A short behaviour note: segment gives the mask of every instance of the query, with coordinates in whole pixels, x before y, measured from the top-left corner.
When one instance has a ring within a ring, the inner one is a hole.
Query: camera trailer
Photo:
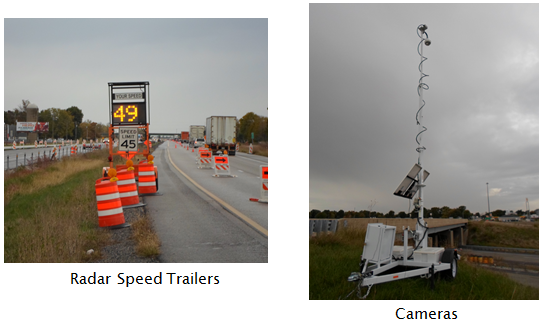
[[[417,143],[418,161],[413,167],[395,191],[394,195],[409,199],[414,199],[414,211],[417,215],[416,230],[403,229],[403,246],[394,246],[396,227],[382,224],[383,223],[368,224],[364,247],[361,259],[359,272],[352,272],[347,281],[358,282],[358,297],[363,299],[368,296],[370,289],[373,285],[418,276],[431,279],[431,288],[434,289],[434,275],[439,272],[446,277],[452,279],[456,278],[458,266],[457,262],[460,257],[454,249],[447,249],[440,247],[429,247],[427,237],[428,227],[424,220],[424,204],[423,195],[426,179],[430,174],[422,165],[422,156],[426,149],[422,144],[422,135],[427,129],[423,123],[423,109],[427,103],[423,99],[423,91],[430,88],[422,80],[429,75],[423,73],[423,62],[428,59],[423,55],[423,45],[427,46],[432,45],[427,33],[428,25],[422,24],[417,27],[417,33],[420,39],[417,49],[420,56],[420,62],[418,68],[420,72],[420,77],[418,84],[419,107],[416,116],[418,131],[415,139]],[[366,294],[361,298],[361,287],[368,287]],[[415,247],[408,246],[409,237],[414,239]]]
[[[434,289],[434,276],[438,271],[448,279],[454,279],[457,274],[458,266],[457,262],[460,257],[455,249],[447,249],[440,247],[419,247],[422,242],[421,238],[416,238],[419,235],[408,228],[403,230],[403,246],[394,246],[396,231],[396,227],[378,223],[368,224],[363,253],[362,252],[359,272],[352,272],[348,278],[349,282],[358,282],[358,296],[362,299],[367,297],[372,286],[381,283],[419,276],[423,278],[431,279],[431,288]],[[416,250],[411,246],[407,246],[409,237],[415,238],[418,244]],[[368,287],[366,295],[361,297],[360,293],[361,287]],[[426,224],[423,236],[424,238],[428,229]]]

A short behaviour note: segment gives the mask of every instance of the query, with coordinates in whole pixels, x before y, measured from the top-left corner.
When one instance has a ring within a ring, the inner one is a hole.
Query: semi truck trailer
[[[236,128],[237,118],[234,116],[212,116],[207,118],[206,123],[206,144],[215,156],[219,151],[222,152],[226,151],[228,155],[235,155],[236,135]]]

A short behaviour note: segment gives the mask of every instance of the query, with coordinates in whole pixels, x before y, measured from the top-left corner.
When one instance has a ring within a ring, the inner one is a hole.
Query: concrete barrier
[[[322,232],[330,232],[334,233],[344,228],[366,230],[369,223],[382,223],[386,225],[395,226],[397,230],[397,234],[401,234],[403,227],[409,227],[413,231],[416,227],[416,219],[390,218],[344,218],[340,219],[309,219],[309,230],[310,236]],[[468,223],[468,219],[427,219],[429,218],[423,220],[427,223],[429,228],[437,228]],[[438,246],[438,241],[436,237],[435,240],[431,240],[430,246]],[[459,244],[464,244],[462,237]],[[453,239],[450,244],[453,246]]]
[[[335,233],[337,230],[338,224],[338,220],[334,219],[309,219],[309,236],[323,232],[326,233]]]
[[[338,219],[347,221],[347,228],[353,228],[366,229],[368,223],[383,223],[383,224],[397,227],[398,232],[402,231],[402,226],[409,227],[413,230],[416,226],[416,219],[396,218],[350,218],[346,219]],[[439,227],[457,224],[463,224],[467,222],[467,219],[431,219],[425,218],[424,221],[427,222],[429,228]],[[344,228],[344,222],[339,222],[338,230]]]

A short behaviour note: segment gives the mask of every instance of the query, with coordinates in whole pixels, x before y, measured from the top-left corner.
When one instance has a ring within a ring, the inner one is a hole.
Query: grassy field
[[[452,281],[437,278],[435,282],[435,289],[431,290],[429,280],[420,278],[411,278],[380,284],[373,286],[367,299],[384,300],[400,299],[405,300],[451,300],[494,299],[501,300],[518,299],[522,300],[538,299],[540,290],[519,284],[509,279],[506,275],[498,274],[470,264],[462,260],[459,264],[457,277]],[[358,299],[356,284],[346,281],[351,272],[359,271],[360,256],[362,253],[365,236],[365,231],[345,230],[335,235],[319,235],[309,240],[309,299],[323,299],[327,300],[348,299]],[[361,288],[361,295],[365,294],[367,288]]]
[[[268,145],[269,144],[261,142],[263,143],[254,144],[253,147],[253,154],[268,157]],[[248,153],[249,151],[249,145],[247,144],[240,144],[239,151],[239,152]]]
[[[523,248],[538,249],[539,247],[539,222],[511,222],[507,223],[488,221],[478,221],[474,222],[470,221],[468,224],[469,235],[468,233],[468,244],[473,245]]]
[[[100,258],[100,248],[110,243],[109,229],[98,228],[98,221],[95,188],[95,181],[101,177],[102,167],[107,165],[108,153],[105,149],[73,157],[66,157],[59,161],[42,161],[32,170],[20,168],[14,172],[4,172],[4,262],[89,262]],[[146,222],[141,220],[141,226],[135,226],[141,234],[142,241],[148,242],[148,237],[152,235],[152,230]],[[88,249],[94,249],[95,253],[91,255],[85,254]],[[142,254],[148,254],[149,248],[144,248]]]

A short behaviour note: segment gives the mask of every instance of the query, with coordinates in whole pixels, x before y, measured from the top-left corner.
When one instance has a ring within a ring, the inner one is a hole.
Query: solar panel
[[[394,195],[404,197],[410,199],[412,199],[417,192],[418,188],[417,184],[418,184],[417,176],[422,168],[419,164],[415,164],[407,175],[404,179],[400,184],[394,193]],[[428,173],[425,169],[423,178],[424,182],[429,175],[429,171]]]

